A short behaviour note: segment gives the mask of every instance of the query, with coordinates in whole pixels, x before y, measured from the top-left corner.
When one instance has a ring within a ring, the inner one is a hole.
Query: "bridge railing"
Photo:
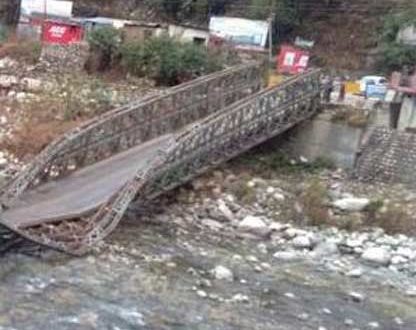
[[[92,244],[108,235],[116,226],[130,203],[135,199],[139,205],[160,194],[225,161],[286,130],[316,113],[320,104],[320,71],[316,70],[292,79],[281,85],[258,93],[228,107],[220,113],[216,113],[197,123],[175,138],[167,148],[157,157],[148,163],[147,167],[143,169],[91,218],[89,225],[91,229],[88,234],[73,241],[72,252],[81,253]]]
[[[49,180],[55,180],[81,168],[99,161],[162,135],[171,133],[191,123],[222,109],[232,103],[259,90],[263,84],[261,65],[256,63],[236,67],[203,77],[167,90],[162,95],[149,97],[116,109],[84,124],[72,130],[52,143],[45,149],[15,178],[3,189],[3,193],[0,197],[3,206],[7,206],[28,188]]]

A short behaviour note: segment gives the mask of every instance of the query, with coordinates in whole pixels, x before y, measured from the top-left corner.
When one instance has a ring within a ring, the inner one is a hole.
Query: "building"
[[[170,24],[168,27],[168,35],[173,38],[180,40],[184,42],[192,42],[196,44],[203,45],[208,45],[209,37],[209,33],[208,29],[206,29],[199,27],[187,25],[180,25]]]
[[[416,27],[415,25],[411,25],[401,29],[398,34],[397,39],[398,41],[408,45],[416,46]]]
[[[123,29],[123,33],[124,41],[128,42],[139,41],[143,41],[149,38],[160,36],[167,32],[167,27],[161,24],[157,23],[150,23],[134,21],[129,21],[124,25]]]

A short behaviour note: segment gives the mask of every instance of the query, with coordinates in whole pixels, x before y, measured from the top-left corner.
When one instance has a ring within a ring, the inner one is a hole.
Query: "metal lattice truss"
[[[134,177],[98,209],[79,218],[11,229],[20,236],[34,242],[77,255],[84,253],[94,244],[112,232],[133,200],[140,205],[208,170],[282,132],[313,115],[320,106],[320,71],[313,71],[294,78],[277,87],[260,91],[263,72],[258,64],[250,64],[207,76],[169,90],[163,96],[154,96],[111,112],[74,130],[48,147],[14,180],[7,186],[1,199],[6,208],[26,190],[48,180],[53,180],[137,145],[168,133],[176,132],[166,148],[139,170]]]

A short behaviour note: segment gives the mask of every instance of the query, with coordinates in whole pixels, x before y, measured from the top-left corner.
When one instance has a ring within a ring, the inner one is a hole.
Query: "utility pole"
[[[268,32],[269,38],[269,67],[273,62],[273,25],[274,13],[271,13],[268,20],[269,26],[269,34]]]

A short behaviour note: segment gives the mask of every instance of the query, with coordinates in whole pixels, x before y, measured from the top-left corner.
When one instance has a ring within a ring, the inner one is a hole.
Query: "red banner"
[[[42,39],[44,43],[55,44],[66,44],[77,43],[82,41],[83,34],[83,30],[81,26],[70,24],[63,23],[59,22],[52,22],[48,21],[44,23],[43,30],[43,35]]]
[[[289,45],[285,45],[281,47],[281,50],[277,59],[277,69],[279,73],[294,74],[298,74],[303,72],[307,69],[310,57],[309,52],[303,50]]]

